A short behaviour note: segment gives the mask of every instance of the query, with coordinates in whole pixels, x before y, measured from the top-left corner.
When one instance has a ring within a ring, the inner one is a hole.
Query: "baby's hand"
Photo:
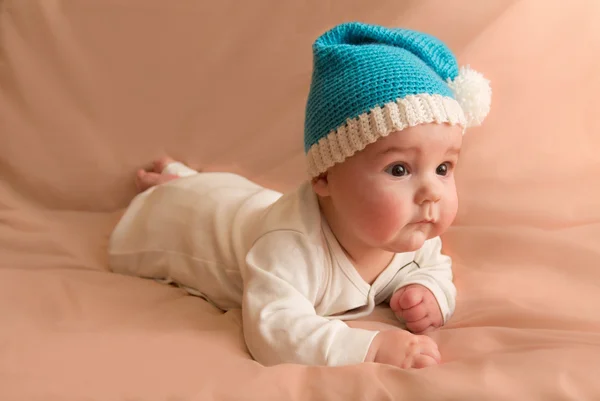
[[[417,284],[413,284],[402,288],[395,292],[390,301],[390,307],[398,317],[403,319],[406,323],[407,329],[413,333],[420,334],[428,332],[443,325],[443,318],[438,304],[433,294],[424,286]]]
[[[426,336],[412,334],[404,330],[398,329],[393,330],[380,331],[375,337],[370,348],[365,361],[392,365],[403,369],[416,368],[423,368],[441,363],[441,356],[436,343],[430,338]]]

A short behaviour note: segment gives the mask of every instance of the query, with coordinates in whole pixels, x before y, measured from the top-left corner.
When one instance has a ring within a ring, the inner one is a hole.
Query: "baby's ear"
[[[328,197],[329,195],[329,189],[328,178],[327,173],[324,173],[319,176],[313,178],[312,180],[312,184],[313,190],[318,196],[323,197]]]

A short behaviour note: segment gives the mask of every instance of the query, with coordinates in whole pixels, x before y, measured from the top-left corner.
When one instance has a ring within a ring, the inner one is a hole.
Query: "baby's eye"
[[[444,162],[446,163],[443,163],[436,168],[436,174],[443,176],[446,176],[448,173],[451,167],[450,163],[448,162]]]
[[[405,165],[401,164],[393,164],[386,169],[385,172],[395,177],[400,177],[404,176],[408,174],[408,170]]]

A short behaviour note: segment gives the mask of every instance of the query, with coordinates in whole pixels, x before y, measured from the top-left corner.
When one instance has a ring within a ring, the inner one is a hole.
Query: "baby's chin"
[[[387,251],[396,253],[413,252],[418,250],[423,247],[425,241],[429,239],[429,237],[426,233],[418,231],[420,232],[415,232],[403,237],[398,239],[391,244],[386,248]]]
[[[386,246],[384,250],[395,253],[412,252],[417,251],[423,247],[426,241],[439,235],[439,228],[441,227],[435,226],[416,228],[407,226],[398,234],[397,238]]]

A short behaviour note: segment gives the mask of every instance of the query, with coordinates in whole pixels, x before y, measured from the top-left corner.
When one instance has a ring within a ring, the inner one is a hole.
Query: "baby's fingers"
[[[433,328],[431,320],[427,317],[425,317],[417,321],[409,322],[406,323],[407,328],[413,333],[417,334],[421,334],[431,330]]]
[[[415,356],[412,363],[412,367],[418,369],[425,368],[430,366],[434,366],[440,363],[435,360],[435,359],[426,355],[419,355]]]
[[[409,309],[418,305],[423,302],[423,292],[420,288],[416,287],[408,286],[399,298],[399,304],[400,308],[404,310]]]
[[[427,316],[427,309],[421,304],[417,305],[417,306],[401,311],[401,317],[407,322],[415,322],[421,320]]]

